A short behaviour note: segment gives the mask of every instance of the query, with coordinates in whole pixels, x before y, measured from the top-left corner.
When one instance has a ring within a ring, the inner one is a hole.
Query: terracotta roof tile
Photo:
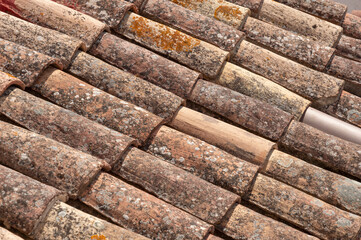
[[[62,5],[49,0],[18,0],[13,3],[11,10],[13,11],[23,18],[34,23],[57,30],[68,35],[82,40],[85,44],[85,48],[89,49],[98,37],[100,33],[107,29],[107,26],[99,21],[89,16]]]
[[[40,78],[38,82],[32,88],[45,97],[67,109],[71,110],[79,114],[131,137],[134,137],[142,142],[146,140],[155,128],[162,123],[163,119],[154,115],[147,111],[141,108],[117,98],[74,77],[59,70],[49,68]]]
[[[148,0],[142,11],[142,14],[154,20],[162,23],[184,32],[198,39],[203,40],[216,46],[226,51],[234,51],[236,47],[245,36],[246,35],[233,27],[221,22],[198,13],[166,0]]]
[[[154,156],[140,150],[136,148],[132,148],[124,159],[122,163],[118,163],[113,170],[113,173],[121,176],[128,181],[132,182],[142,187],[159,198],[207,222],[211,224],[219,223],[226,213],[236,202],[240,200],[238,195],[230,192],[201,179],[171,164],[161,160]]]
[[[132,103],[149,111],[165,119],[170,119],[184,102],[184,100],[170,92],[166,90],[126,72],[119,69],[83,52],[79,52],[77,56],[74,59],[68,71],[92,85],[130,103]]]
[[[7,40],[31,49],[54,58],[59,59],[65,68],[70,64],[73,54],[81,47],[83,43],[79,40],[53,30],[38,26],[7,14],[0,12],[0,38]],[[27,60],[30,62],[28,64],[35,61]]]
[[[52,187],[48,186],[8,168],[0,165],[0,178],[1,182],[0,187],[0,195],[1,199],[0,210],[0,219],[5,225],[16,229],[28,235],[34,234],[48,212],[56,200],[67,200],[64,194]]]
[[[78,210],[64,203],[59,202],[50,210],[45,222],[44,226],[36,237],[37,240],[53,240],[74,239],[101,239],[100,236],[103,236],[107,239],[132,240],[144,240],[149,239],[110,223]]]
[[[206,180],[238,194],[241,196],[247,191],[254,177],[258,170],[258,167],[241,159],[237,158],[226,152],[216,147],[196,138],[170,128],[162,126],[151,143],[148,149],[148,151],[157,156]]]
[[[7,230],[1,227],[0,228],[0,239],[13,240],[22,240],[24,239]]]
[[[47,56],[17,44],[4,40],[0,38],[0,71],[2,71],[12,75],[18,78],[24,82],[25,86],[31,86],[48,66],[54,64],[58,64],[58,61],[53,58]]]
[[[276,1],[305,12],[329,21],[339,25],[342,23],[347,12],[347,5],[342,4],[338,2],[331,0],[315,0],[311,1],[305,0],[276,0]]]
[[[15,85],[19,87],[24,90],[25,88],[25,84],[17,78],[16,78],[10,74],[3,72],[0,71],[0,97],[6,90],[6,89],[13,85]]]
[[[312,101],[315,105],[320,106],[329,105],[337,100],[341,92],[344,82],[341,80],[328,75],[306,67],[258,46],[247,41],[243,41],[237,54],[233,57],[232,62],[246,68],[263,76]]]
[[[210,44],[192,37],[186,34],[162,24],[156,22],[143,17],[134,13],[129,13],[123,20],[117,32],[118,32],[126,37],[135,41],[146,47],[150,48],[159,53],[164,54],[171,58],[192,69],[197,71],[210,78],[213,78],[217,76],[228,57],[229,53],[222,50]]]
[[[342,35],[342,36],[339,43],[337,47],[337,54],[338,54],[345,57],[361,62],[361,39],[357,39]]]
[[[110,34],[106,33],[102,37],[97,45],[93,47],[90,51],[93,55],[103,59],[109,63],[132,73],[137,76],[142,78],[176,94],[181,97],[186,98],[190,93],[197,79],[199,78],[200,74],[165,58],[154,53],[146,49]]]
[[[252,11],[252,15],[258,15],[260,10],[262,7],[264,0],[230,0],[229,2],[233,3],[237,5],[244,6],[242,7],[248,8]]]
[[[329,66],[328,72],[333,75],[340,78],[345,79],[348,81],[355,82],[358,84],[361,84],[361,62],[354,61],[349,59],[338,56],[335,56],[331,63],[330,68]]]
[[[115,222],[133,231],[153,239],[204,239],[212,229],[210,225],[160,200],[155,197],[144,192],[106,173],[102,173],[93,183],[84,194],[81,199],[85,203],[93,207],[103,214],[109,217]]]
[[[354,10],[350,12],[352,13],[351,14],[355,15],[356,16],[361,17],[361,10]]]
[[[189,99],[235,122],[241,126],[264,137],[274,140],[278,140],[282,135],[293,118],[292,115],[283,111],[278,108],[266,103],[231,90],[216,84],[199,79]]]
[[[223,240],[223,239],[214,235],[210,234],[206,240]]]
[[[361,128],[361,98],[351,94],[345,91],[343,91],[341,95],[340,100],[338,103],[337,108],[336,115],[340,118],[351,123],[352,123]]]
[[[107,161],[110,165],[114,165],[120,158],[131,144],[136,144],[135,140],[116,131],[109,129],[104,126],[92,121],[73,112],[60,107],[18,89],[13,89],[6,94],[0,97],[0,111],[6,116],[30,130],[46,136],[77,149],[91,154]]]
[[[354,38],[361,39],[361,17],[360,17],[347,13],[345,17],[345,19],[342,25],[344,32],[344,34]]]

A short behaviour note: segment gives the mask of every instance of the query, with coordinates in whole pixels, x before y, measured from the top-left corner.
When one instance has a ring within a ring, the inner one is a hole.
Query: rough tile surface
[[[25,85],[22,81],[8,73],[0,71],[0,96],[11,86],[16,86],[24,90],[25,89]]]

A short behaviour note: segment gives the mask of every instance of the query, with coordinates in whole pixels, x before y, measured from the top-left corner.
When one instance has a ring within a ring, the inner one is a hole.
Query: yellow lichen
[[[142,17],[134,16],[130,26],[131,31],[136,34],[136,36],[144,40],[149,40],[159,48],[166,50],[181,52],[181,51],[186,52],[190,51],[196,46],[200,45],[200,40],[191,37],[187,35],[176,30],[170,28],[166,26],[156,23],[152,27],[150,24],[150,20]]]
[[[97,240],[106,240],[106,237],[103,235],[94,235],[90,237],[92,238],[90,239],[94,240],[92,239]]]
[[[238,8],[234,6],[226,6],[222,5],[224,6],[220,6],[215,10],[214,14],[214,18],[218,19],[216,20],[220,20],[224,19],[229,21],[241,19],[243,16],[243,15],[242,11]]]
[[[203,3],[205,1],[203,0],[170,0],[173,2],[179,5],[189,9],[194,9],[195,5],[199,3]]]

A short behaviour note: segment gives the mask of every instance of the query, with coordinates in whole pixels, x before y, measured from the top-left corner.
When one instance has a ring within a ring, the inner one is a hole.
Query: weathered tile
[[[144,0],[124,0],[126,1],[133,4],[139,9],[140,9],[143,4],[143,3],[147,2]]]
[[[250,10],[246,8],[240,6],[227,1],[221,0],[170,0],[173,2],[181,6],[209,17],[214,18],[238,29],[242,28],[243,25],[250,13]]]
[[[74,38],[53,30],[30,23],[2,12],[0,12],[0,38],[10,41],[54,58],[59,59],[65,68],[69,65],[74,54],[83,44],[80,40]],[[26,54],[30,57],[32,55]],[[36,60],[38,57],[34,57]]]
[[[303,229],[323,239],[356,239],[359,235],[361,227],[361,217],[344,211],[337,208],[301,191],[266,176],[259,174],[257,177],[252,190],[249,195],[248,200],[259,207],[272,213],[290,222],[299,226]]]
[[[20,79],[27,86],[31,86],[49,65],[56,64],[58,65],[59,62],[53,58],[47,56],[35,51],[14,43],[0,38],[0,71],[2,71],[12,75]]]
[[[73,61],[68,71],[72,74],[92,85],[117,97],[123,100],[143,108],[165,119],[170,119],[184,102],[184,100],[172,93],[155,85],[117,68],[101,60],[83,52],[79,52]]]
[[[85,44],[85,50],[89,49],[101,33],[108,28],[105,24],[89,16],[62,5],[50,0],[15,0],[11,6],[11,10],[24,19],[39,25],[53,29],[78,39],[82,40]]]
[[[140,150],[136,148],[132,148],[128,153],[122,162],[119,162],[112,171],[128,181],[134,183],[163,200],[211,224],[215,224],[220,222],[227,212],[236,202],[240,200],[239,196],[220,187],[214,185],[186,171],[156,157]]]
[[[96,158],[46,137],[15,126],[4,122],[0,122],[0,163],[40,181],[67,192],[71,198],[76,198],[86,185],[87,186],[103,167],[107,167],[105,162],[100,159]]]
[[[292,121],[291,125],[286,133],[280,141],[281,146],[296,156],[306,160],[318,162],[336,170],[340,170],[361,179],[361,146],[333,136],[325,133],[306,124],[294,121]]]
[[[329,63],[335,52],[335,49],[325,46],[306,37],[270,24],[251,17],[249,17],[243,29],[249,39],[256,42],[281,54],[282,55],[308,66],[318,70],[323,71]]]
[[[142,142],[146,140],[155,128],[162,123],[163,119],[141,108],[117,98],[74,77],[59,70],[52,68],[48,68],[33,87],[33,89],[48,99],[65,108],[73,111],[83,116],[124,134],[137,139]]]
[[[356,16],[361,17],[361,10],[354,10],[350,12],[352,13],[351,14],[355,15]]]
[[[351,60],[343,57],[337,56],[335,56],[332,61],[330,66],[327,72],[339,78],[345,79],[350,81],[353,82],[360,83],[361,85],[361,62]]]
[[[196,85],[192,93],[190,100],[195,102],[229,119],[243,127],[264,137],[274,140],[278,140],[282,135],[292,119],[292,115],[272,105],[254,98],[247,96],[222,86],[209,82],[203,80],[199,80]]]
[[[316,240],[317,238],[311,236],[297,230],[285,224],[272,219],[241,205],[237,205],[233,211],[229,213],[229,216],[223,220],[222,224],[216,227],[218,228],[227,235],[235,239],[275,239],[292,240],[296,239],[305,240]]]
[[[131,3],[121,0],[97,0],[89,2],[89,0],[51,0],[53,1],[66,6],[91,16],[100,21],[106,23],[109,27],[113,28],[117,27],[120,22],[128,11],[132,10],[136,12],[137,8]]]
[[[337,46],[337,45],[342,33],[342,27],[331,23],[295,9],[280,3],[270,0],[265,0],[259,16],[260,20],[268,22],[287,30],[292,31],[305,36],[316,41],[324,42],[322,43],[329,47],[333,47]]]
[[[310,104],[310,101],[290,91],[276,83],[265,78],[259,75],[253,73],[245,69],[235,65],[227,62],[219,78],[215,81],[216,83],[248,96],[255,98],[268,103],[277,107],[293,115],[297,120],[301,118],[304,112]]]
[[[106,216],[111,218],[116,223],[128,229],[150,238],[155,239],[204,239],[211,230],[212,232],[212,226],[183,211],[164,202],[155,197],[128,184],[117,178],[102,172],[99,176],[82,196],[81,201],[94,208]]]
[[[192,37],[184,33],[143,17],[134,13],[128,13],[123,20],[117,32],[128,38],[133,40],[155,51],[165,55],[187,66],[188,67],[201,73],[209,78],[213,78],[217,76],[228,57],[229,53],[208,43]]]
[[[196,38],[212,44],[226,51],[230,52],[235,51],[236,46],[238,46],[245,36],[245,34],[229,25],[198,13],[166,0],[148,0],[142,11],[142,14],[149,18],[162,23],[186,33]]]
[[[77,114],[34,96],[19,89],[13,89],[0,97],[0,112],[9,118],[30,130],[82,151],[90,154],[105,160],[111,165],[118,161],[131,144],[138,144],[135,140],[129,137],[90,120]]]
[[[342,56],[361,62],[361,39],[357,39],[350,37],[344,35],[343,34],[338,45],[337,46],[337,51],[336,53],[341,56]]]
[[[297,158],[282,152],[274,150],[269,159],[264,172],[274,178],[312,195],[324,201],[341,208],[359,215],[361,215],[361,183],[347,178],[303,161]]]
[[[328,105],[338,100],[340,94],[344,83],[344,81],[315,70],[309,68],[256,45],[246,41],[242,41],[239,50],[232,60],[236,64],[246,68],[273,81],[311,101],[317,106],[321,106]]]
[[[254,165],[236,157],[216,147],[196,138],[183,133],[165,126],[162,126],[150,144],[148,151],[154,155],[161,158],[170,163],[190,172],[195,175],[200,177],[205,180],[236,193],[241,196],[248,190],[258,170],[258,166]]]
[[[56,200],[66,201],[66,196],[58,190],[54,188],[41,183],[9,168],[0,165],[0,213],[0,219],[4,224],[6,226],[14,228],[27,235],[32,235],[39,228],[47,213],[52,207]],[[0,237],[1,237],[1,230],[0,232]],[[3,239],[8,239],[6,238],[0,238]]]
[[[321,18],[339,25],[343,22],[345,15],[347,12],[347,5],[339,3],[339,2],[331,0],[314,0],[310,1],[306,0],[276,0],[276,1],[310,14]]]
[[[20,237],[11,232],[4,228],[0,227],[0,239],[13,240],[22,240],[24,239]]]
[[[25,85],[22,81],[8,73],[0,71],[0,96],[11,86],[16,86],[24,90],[25,89]]]
[[[342,24],[344,34],[354,38],[361,39],[361,17],[356,16],[352,14],[347,13],[344,20]]]
[[[257,16],[258,15],[260,10],[262,7],[264,0],[231,0],[228,2],[234,3],[234,4],[242,6],[251,10],[253,16]]]
[[[361,128],[361,98],[345,91],[343,91],[341,95],[340,99],[337,105],[336,115],[343,120],[345,120],[356,125],[357,126]]]
[[[210,234],[206,240],[223,240],[223,238],[218,237],[214,235]]]
[[[120,240],[146,240],[147,238],[100,219],[83,212],[64,203],[58,202],[53,207],[44,221],[45,223],[43,227],[36,236],[36,240],[45,240],[84,239],[97,239]]]
[[[271,149],[275,148],[275,143],[255,135],[242,129],[190,109],[182,107],[170,124],[171,126],[180,131],[200,139],[218,147],[234,155],[235,156],[251,162],[258,165],[262,165],[267,157]]]

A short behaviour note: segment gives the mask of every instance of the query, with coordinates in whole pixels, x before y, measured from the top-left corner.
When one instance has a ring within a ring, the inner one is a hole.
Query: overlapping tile
[[[343,35],[340,40],[339,44],[337,46],[337,54],[338,54],[345,57],[361,62],[361,39],[357,39]]]
[[[356,125],[361,128],[361,98],[345,91],[343,91],[341,95],[340,100],[337,105],[336,115],[340,118]]]
[[[356,16],[352,14],[347,13],[345,17],[343,24],[342,22],[343,31],[344,29],[344,34],[354,38],[361,39],[361,17]]]
[[[3,72],[0,71],[0,97],[10,86],[14,85],[24,90],[25,88],[25,84],[17,78],[13,76],[10,74]]]
[[[15,240],[22,240],[24,239],[20,237],[9,231],[4,228],[0,227],[0,239]]]

